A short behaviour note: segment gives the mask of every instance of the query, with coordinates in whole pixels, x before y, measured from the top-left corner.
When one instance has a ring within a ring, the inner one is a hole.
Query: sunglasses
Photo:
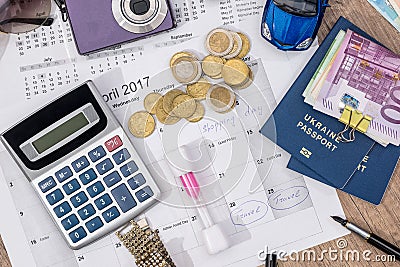
[[[9,33],[23,33],[31,31],[41,26],[50,26],[54,23],[54,18],[50,17],[51,7],[51,0],[0,0],[0,32]],[[54,0],[62,12],[64,21],[66,21],[66,12],[64,0]]]

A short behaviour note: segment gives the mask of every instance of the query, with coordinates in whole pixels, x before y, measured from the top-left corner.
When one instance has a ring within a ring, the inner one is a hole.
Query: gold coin
[[[249,53],[251,46],[250,40],[249,39],[245,34],[238,32],[238,34],[242,40],[242,48],[240,52],[237,56],[237,58],[243,58]]]
[[[211,78],[217,80],[217,79],[221,79],[222,77],[222,73],[216,76],[210,77]]]
[[[205,109],[203,104],[199,102],[197,102],[197,104],[196,109],[193,115],[187,118],[186,119],[190,122],[197,122],[203,119],[205,113]]]
[[[203,77],[204,78],[200,78],[196,83],[189,85],[188,85],[186,90],[189,95],[198,100],[205,99],[206,95],[208,91],[211,86],[210,82],[205,78]]]
[[[220,75],[222,71],[223,65],[225,63],[224,59],[216,56],[210,55],[209,55],[205,57],[202,62],[202,69],[205,74],[211,77],[214,76]]]
[[[238,56],[242,49],[243,43],[241,38],[238,33],[234,32],[229,32],[232,34],[234,42],[232,50],[226,55],[225,54],[224,58],[229,59],[233,58],[237,56]]]
[[[193,115],[196,109],[196,104],[197,106],[195,99],[188,95],[184,94],[176,96],[173,101],[173,105],[174,109],[173,110],[173,114],[181,118],[187,118]]]
[[[144,111],[138,111],[131,116],[128,122],[128,127],[130,131],[135,137],[142,138],[146,137],[153,133],[155,128],[155,121],[153,117],[148,112]]]
[[[200,62],[192,57],[185,56],[179,58],[175,60],[171,69],[172,69],[172,73],[176,80],[181,83],[186,84],[190,84],[196,82],[201,77],[202,73],[201,66]]]
[[[237,86],[244,83],[247,79],[249,76],[249,68],[243,60],[235,58],[229,60],[225,63],[223,68],[222,71],[222,76],[225,82],[229,85]]]
[[[158,93],[151,93],[147,95],[144,100],[144,107],[148,113],[149,112],[151,114],[155,114],[156,110],[156,108],[155,110],[157,102],[162,96],[162,95]]]
[[[209,33],[206,40],[206,47],[209,52],[214,55],[218,56],[222,56],[226,55],[232,50],[233,44],[233,38],[231,34],[227,31],[223,29],[215,29]]]
[[[254,75],[251,69],[249,67],[250,73],[249,72],[249,77],[243,84],[236,86],[231,86],[235,89],[244,89],[248,87],[252,84],[254,79]]]
[[[174,63],[178,58],[185,57],[185,56],[188,57],[192,57],[197,60],[197,59],[192,53],[184,51],[180,52],[178,52],[173,55],[170,60],[170,67],[172,67]]]
[[[155,114],[157,118],[161,123],[169,125],[177,123],[180,119],[180,118],[173,116],[169,115],[164,109],[163,107],[163,103],[165,99],[164,96],[162,97],[161,97],[157,103],[156,108],[156,114]]]
[[[214,110],[221,113],[224,113],[230,110],[236,99],[236,97],[232,90],[228,89],[227,87],[223,85],[217,84],[210,88],[210,89],[207,94],[207,99],[206,97],[207,102],[211,107]]]
[[[184,94],[184,92],[178,89],[172,89],[165,94],[163,98],[163,108],[165,112],[171,116],[172,116],[173,106],[173,99],[179,95]]]

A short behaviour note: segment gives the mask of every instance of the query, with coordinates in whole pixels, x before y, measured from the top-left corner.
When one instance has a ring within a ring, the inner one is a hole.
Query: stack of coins
[[[254,77],[252,71],[242,59],[242,58],[246,56],[250,50],[250,42],[248,38],[245,34],[224,29],[218,28],[211,31],[207,36],[205,45],[210,54],[203,59],[202,64],[203,72],[210,77],[214,79],[223,78],[224,82],[229,85],[234,89],[243,89],[250,86]]]
[[[183,119],[185,119],[190,122],[198,122],[204,117],[205,109],[200,100],[204,99],[210,85],[205,79],[203,79],[190,86],[191,89],[186,92],[179,89],[174,89],[169,91],[164,95],[156,93],[151,93],[146,96],[144,100],[144,106],[145,110],[136,112],[129,118],[128,125],[129,130],[135,137],[144,138],[152,134],[155,128],[155,118],[164,125],[171,125],[176,123]]]
[[[215,112],[224,113],[231,111],[234,107],[236,103],[236,96],[232,89],[243,89],[250,86],[254,78],[251,70],[242,59],[249,53],[251,45],[249,39],[245,34],[220,28],[211,31],[207,36],[205,46],[210,54],[205,57],[200,62],[195,52],[183,51],[174,54],[170,60],[170,68],[174,77],[183,87],[179,89],[173,89],[169,91],[164,95],[156,93],[151,93],[146,96],[144,100],[144,106],[145,110],[134,113],[130,118],[128,123],[130,132],[136,137],[140,138],[144,138],[152,134],[155,128],[156,119],[163,124],[171,125],[176,123],[183,119],[192,122],[198,122],[204,117],[205,111],[204,105],[200,102],[204,100]],[[213,80],[223,79],[224,82],[220,82],[212,83],[207,77]]]
[[[251,45],[249,39],[245,34],[224,29],[220,28],[216,28],[210,32],[207,36],[205,44],[206,48],[210,54],[218,57],[222,57],[226,59],[237,58],[243,58],[249,53]]]

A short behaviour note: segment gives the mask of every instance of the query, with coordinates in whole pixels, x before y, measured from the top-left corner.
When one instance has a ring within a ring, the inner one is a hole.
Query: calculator
[[[138,215],[155,202],[161,192],[121,126],[98,92],[93,81],[88,81],[58,98],[27,117],[9,129],[1,135],[1,140],[35,189],[44,205],[67,242],[72,249],[78,249],[100,238],[123,225]]]

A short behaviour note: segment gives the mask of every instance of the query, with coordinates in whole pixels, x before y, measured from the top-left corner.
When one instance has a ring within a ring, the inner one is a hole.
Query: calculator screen
[[[98,101],[103,101],[101,97],[94,93],[96,89],[92,82],[87,82],[61,96],[30,115],[5,132],[0,136],[0,140],[6,143],[17,157],[28,170],[39,170],[49,166],[56,161],[62,158],[75,150],[80,148],[98,135],[106,133],[106,129],[114,127],[112,122],[108,120],[102,105]]]
[[[44,135],[36,140],[32,142],[33,146],[34,146],[38,153],[42,153],[53,146],[66,138],[81,129],[85,126],[89,124],[89,122],[83,113],[81,112],[54,129]]]

